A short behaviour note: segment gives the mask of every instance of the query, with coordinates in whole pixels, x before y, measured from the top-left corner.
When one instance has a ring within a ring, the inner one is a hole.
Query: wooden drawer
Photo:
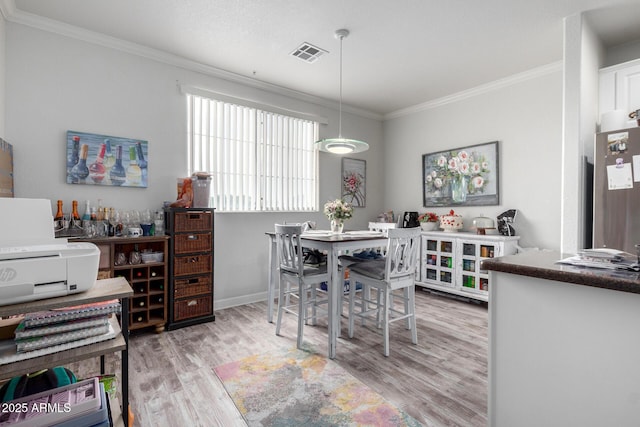
[[[174,218],[174,232],[197,231],[207,231],[212,229],[213,220],[213,216],[212,212],[202,211],[191,211],[189,212],[176,212]]]
[[[212,296],[210,294],[206,296],[202,296],[175,301],[174,306],[174,321],[179,321],[187,319],[205,316],[213,314]]]
[[[210,252],[212,248],[212,232],[207,232],[205,233],[200,233],[178,234],[174,235],[174,254],[180,254],[198,252]]]
[[[174,298],[176,299],[194,296],[194,295],[211,294],[213,287],[210,274],[206,276],[203,276],[185,279],[176,279],[174,283]]]
[[[198,274],[209,273],[213,270],[212,259],[212,254],[201,254],[199,255],[177,256],[174,257],[174,276],[180,276]]]

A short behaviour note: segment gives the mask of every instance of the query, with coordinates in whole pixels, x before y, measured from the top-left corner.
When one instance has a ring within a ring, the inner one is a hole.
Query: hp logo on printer
[[[8,282],[16,278],[17,274],[16,270],[12,268],[1,268],[0,271],[0,282]]]

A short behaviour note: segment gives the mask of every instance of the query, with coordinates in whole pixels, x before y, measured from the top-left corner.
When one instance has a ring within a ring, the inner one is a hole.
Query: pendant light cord
[[[341,34],[340,36],[340,56],[339,87],[339,130],[338,137],[342,139],[342,131],[341,133],[342,125],[342,97],[343,65],[343,40],[345,36]]]

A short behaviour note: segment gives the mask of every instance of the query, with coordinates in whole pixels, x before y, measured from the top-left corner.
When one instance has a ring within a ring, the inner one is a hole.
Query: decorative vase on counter
[[[335,234],[339,234],[343,233],[344,225],[344,224],[343,220],[338,219],[335,219],[331,220],[331,232]]]
[[[422,231],[431,231],[436,230],[438,226],[438,222],[429,221],[431,222],[424,221],[426,222],[421,222],[420,224]]]

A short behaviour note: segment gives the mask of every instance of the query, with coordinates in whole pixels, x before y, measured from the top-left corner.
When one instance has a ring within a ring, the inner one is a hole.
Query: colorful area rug
[[[386,401],[379,395],[346,371],[336,363],[325,357],[295,349],[278,351],[248,357],[241,360],[216,367],[215,371],[249,426],[421,426],[419,422]]]

